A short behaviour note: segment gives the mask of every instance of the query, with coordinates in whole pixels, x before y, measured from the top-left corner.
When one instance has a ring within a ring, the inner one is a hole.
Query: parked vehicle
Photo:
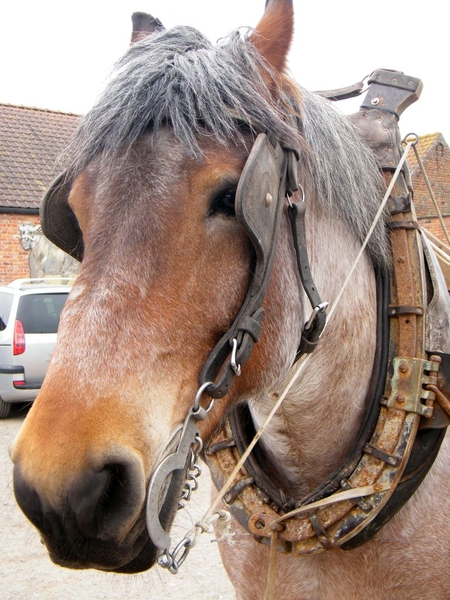
[[[55,346],[60,315],[74,278],[59,278],[26,279],[16,280],[5,286],[0,286],[0,419],[8,416],[12,403],[33,401],[37,396],[45,376],[51,355]]]

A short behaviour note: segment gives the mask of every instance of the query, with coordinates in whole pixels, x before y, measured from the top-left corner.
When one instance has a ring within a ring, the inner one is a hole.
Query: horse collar
[[[276,546],[281,551],[296,554],[309,554],[332,548],[352,549],[368,540],[403,506],[420,484],[436,457],[449,421],[437,402],[441,397],[448,398],[450,390],[448,369],[440,370],[442,359],[448,364],[449,343],[445,351],[438,347],[427,347],[426,328],[430,329],[427,296],[431,294],[434,303],[437,290],[429,286],[432,264],[423,259],[427,255],[411,204],[413,200],[403,173],[396,184],[397,196],[390,199],[389,237],[394,259],[388,278],[382,271],[378,274],[379,342],[366,420],[352,451],[342,465],[314,492],[301,499],[286,498],[267,475],[267,465],[260,465],[261,455],[257,450],[234,479],[224,499],[236,519],[259,541],[269,543],[276,531]],[[244,407],[238,407],[229,417],[222,428],[210,441],[206,450],[206,458],[215,484],[219,489],[224,485],[247,445],[244,421],[250,416]],[[397,124],[393,117],[374,110],[360,116],[360,122],[379,125],[380,120],[385,131],[385,142],[392,145],[393,131]],[[388,184],[392,176],[392,166],[379,161]],[[388,156],[385,145],[380,144],[378,155]],[[368,139],[375,137],[369,127]],[[399,206],[398,196],[404,199]]]

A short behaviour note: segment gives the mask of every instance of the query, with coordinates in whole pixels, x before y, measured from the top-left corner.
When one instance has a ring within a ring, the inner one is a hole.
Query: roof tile
[[[0,103],[0,208],[29,208],[38,209],[43,193],[58,173],[57,159],[68,143],[77,126],[80,118],[78,115]]]

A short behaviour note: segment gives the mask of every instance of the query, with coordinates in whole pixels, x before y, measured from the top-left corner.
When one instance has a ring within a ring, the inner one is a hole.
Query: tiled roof
[[[429,149],[438,141],[441,143],[446,144],[446,143],[441,133],[435,133],[433,134],[429,134],[422,136],[420,136],[416,145],[416,149],[422,162],[424,158]],[[418,164],[417,158],[413,148],[409,152],[407,159],[407,163],[410,170],[411,174],[413,173]]]
[[[0,103],[0,213],[2,208],[13,209],[38,209],[40,201],[49,185],[58,173],[57,158],[67,145],[78,124],[80,116],[72,114]],[[435,133],[419,137],[417,148],[421,160],[436,141],[446,143],[441,133]],[[417,166],[417,160],[414,151],[410,150],[407,161],[411,174]]]
[[[40,201],[46,189],[58,173],[57,158],[67,145],[80,119],[77,115],[6,104],[0,104],[0,209],[38,209]]]

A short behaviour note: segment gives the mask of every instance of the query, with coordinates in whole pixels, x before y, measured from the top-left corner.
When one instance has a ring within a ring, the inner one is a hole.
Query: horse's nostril
[[[116,464],[106,466],[105,470],[108,475],[108,477],[103,494],[99,501],[97,508],[97,512],[107,513],[119,508],[122,500],[122,497],[126,491],[128,485],[126,468],[123,465]]]
[[[68,495],[69,510],[73,513],[79,530],[88,538],[108,539],[120,537],[120,531],[124,523],[128,524],[132,521],[137,509],[142,505],[145,495],[145,487],[141,485],[141,478],[133,476],[134,467],[129,464],[112,463],[104,466],[101,470],[84,473],[80,479],[72,487]]]
[[[109,509],[114,512],[113,506],[115,501],[113,491],[119,487],[115,480],[115,473],[123,470],[119,466],[111,465],[107,465],[101,471],[95,472],[93,471],[84,473],[82,476],[70,490],[68,496],[68,502],[69,510],[73,513],[78,527],[82,533],[89,537],[96,536],[102,528],[102,524],[108,514]]]

